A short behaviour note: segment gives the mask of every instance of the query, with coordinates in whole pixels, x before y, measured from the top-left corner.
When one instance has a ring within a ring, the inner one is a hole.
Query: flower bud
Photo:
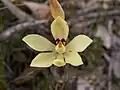
[[[54,19],[58,17],[59,15],[63,20],[65,17],[64,12],[61,6],[57,0],[50,0],[50,5],[51,13]]]

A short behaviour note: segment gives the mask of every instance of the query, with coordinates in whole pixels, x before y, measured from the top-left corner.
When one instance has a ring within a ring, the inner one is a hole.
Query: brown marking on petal
[[[58,37],[55,41],[57,45],[58,43],[58,47],[61,48],[63,43],[64,47],[66,44],[66,42],[64,38],[61,39],[61,41]]]
[[[66,42],[64,38],[61,39],[61,41],[58,37],[56,40],[56,44],[59,44],[61,42],[65,47],[66,43]]]
[[[58,46],[60,48],[62,48],[62,43],[63,42],[59,41]]]
[[[66,42],[64,38],[62,38],[61,41],[64,46],[66,45]]]
[[[56,44],[58,44],[60,40],[60,39],[57,38],[55,41],[56,41]]]

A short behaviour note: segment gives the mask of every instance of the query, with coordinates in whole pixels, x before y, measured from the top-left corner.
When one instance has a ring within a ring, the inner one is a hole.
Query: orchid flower
[[[68,37],[69,32],[69,28],[67,23],[64,19],[59,16],[52,22],[51,27],[51,32],[56,42],[56,44],[54,44],[47,39],[42,36],[36,34],[32,34],[28,35],[23,38],[23,41],[28,44],[31,48],[37,51],[40,51],[41,53],[38,54],[32,61],[30,66],[33,67],[49,67],[53,64],[58,67],[60,67],[66,65],[66,63],[70,64],[74,66],[82,65],[83,63],[81,58],[79,54],[77,53],[80,52],[81,52],[85,50],[88,46],[89,45],[92,43],[92,40],[88,37],[85,35],[79,35],[74,38],[68,43],[66,41]],[[43,52],[44,51],[52,51],[50,52]]]
[[[53,17],[55,20],[52,22],[51,27],[51,32],[56,43],[57,44],[54,44],[47,39],[42,36],[36,34],[32,34],[28,35],[23,38],[23,41],[27,44],[33,49],[37,51],[38,51],[42,52],[38,54],[32,61],[30,65],[32,67],[49,67],[53,64],[58,67],[61,67],[67,64],[67,63],[72,65],[75,66],[82,65],[83,63],[81,58],[78,52],[81,52],[85,50],[92,42],[92,40],[88,37],[85,35],[79,35],[74,38],[68,43],[66,42],[68,37],[69,32],[69,28],[67,23],[64,19],[65,17],[64,12],[61,6],[57,0],[50,0],[50,5],[51,13]],[[45,51],[52,51],[50,52],[46,52],[45,54]]]

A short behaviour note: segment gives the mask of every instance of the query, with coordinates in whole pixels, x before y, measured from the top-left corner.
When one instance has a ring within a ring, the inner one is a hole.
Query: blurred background
[[[55,43],[51,34],[50,29],[50,25],[53,20],[49,9],[49,5],[48,0],[0,0],[0,90],[120,90],[120,0],[58,0],[62,6],[64,10],[66,18],[70,28],[69,40],[73,39],[76,35],[80,34],[84,34],[88,36],[93,39],[93,43],[83,52],[79,53],[83,59],[84,65],[76,67],[70,66],[72,65],[67,65],[67,67],[59,68],[53,66],[49,68],[32,68],[29,66],[32,60],[39,52],[34,51],[23,42],[22,38],[27,35],[33,33],[39,34],[47,38],[52,42]]]

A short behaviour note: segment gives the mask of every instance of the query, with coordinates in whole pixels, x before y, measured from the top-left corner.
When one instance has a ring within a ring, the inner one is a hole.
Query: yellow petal
[[[55,45],[50,42],[50,41],[43,37],[39,35],[35,34],[31,34],[26,36],[23,38],[23,41],[28,44],[31,48],[37,51],[50,51],[54,50],[55,46]]]
[[[61,67],[65,65],[66,64],[64,60],[63,54],[57,54],[57,58],[53,61],[53,64],[58,67]]]
[[[74,66],[78,66],[83,64],[82,60],[80,56],[77,52],[66,52],[64,55],[66,63],[68,63]]]
[[[92,42],[92,38],[91,40],[88,36],[84,35],[79,35],[75,37],[71,42],[67,44],[66,48],[68,48],[65,50],[69,51],[72,51],[81,52],[85,50]]]
[[[63,10],[61,6],[57,0],[50,0],[50,5],[51,13],[54,19],[58,17],[59,16],[64,19],[65,17],[64,11]]]
[[[53,61],[53,64],[58,67],[61,67],[65,65],[66,64],[63,59],[57,59]]]
[[[57,38],[61,40],[62,39],[64,38],[66,40],[68,36],[69,32],[69,28],[67,22],[65,20],[58,16],[52,23],[51,26],[51,31],[54,38],[56,41]]]
[[[55,55],[56,57],[55,53],[41,53],[37,55],[32,61],[31,65],[29,66],[34,67],[50,67],[52,65],[53,61],[54,59],[55,61]]]

